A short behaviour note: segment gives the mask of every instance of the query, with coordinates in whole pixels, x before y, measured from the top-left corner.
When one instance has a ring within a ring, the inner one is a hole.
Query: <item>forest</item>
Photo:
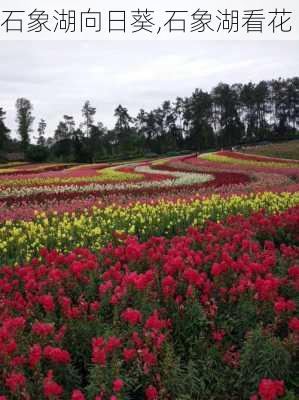
[[[90,162],[113,161],[160,155],[174,155],[178,153],[195,151],[200,152],[211,149],[224,149],[252,143],[299,138],[299,77],[284,79],[280,78],[256,83],[234,84],[220,83],[210,91],[195,89],[190,97],[164,101],[161,106],[149,111],[141,109],[135,117],[131,116],[127,108],[120,104],[114,111],[115,125],[110,129],[97,119],[97,108],[88,100],[83,104],[81,121],[76,121],[72,115],[63,115],[54,132],[47,132],[47,120],[41,119],[37,124],[37,132],[33,132],[34,114],[34,106],[30,100],[23,97],[16,100],[17,139],[12,137],[12,132],[7,124],[5,107],[0,107],[0,160],[5,161],[13,158],[31,161]]]

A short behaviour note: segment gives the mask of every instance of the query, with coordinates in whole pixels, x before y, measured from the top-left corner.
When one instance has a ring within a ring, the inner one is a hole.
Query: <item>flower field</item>
[[[299,161],[232,152],[222,152],[167,158],[154,161],[145,160],[119,164],[21,164],[0,165],[0,400],[85,400],[231,400],[297,400],[299,390]]]

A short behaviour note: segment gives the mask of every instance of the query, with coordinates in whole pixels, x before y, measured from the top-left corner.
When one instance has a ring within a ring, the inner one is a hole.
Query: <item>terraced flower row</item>
[[[207,220],[219,221],[232,214],[240,214],[248,215],[254,211],[265,209],[268,213],[275,213],[289,208],[299,204],[299,191],[292,193],[274,193],[270,192],[237,196],[224,197],[217,195],[212,196],[206,199],[199,199],[191,201],[180,199],[170,202],[161,200],[152,205],[150,200],[146,203],[135,203],[130,206],[124,207],[113,205],[106,207],[93,206],[92,208],[72,213],[67,212],[60,215],[55,212],[49,215],[43,213],[39,214],[31,221],[18,220],[14,221],[9,220],[0,225],[0,264],[29,261],[34,256],[38,255],[40,248],[45,247],[51,249],[55,248],[59,251],[68,251],[75,247],[86,247],[93,251],[97,251],[113,239],[115,231],[137,234],[140,239],[145,240],[154,235],[162,235],[169,236],[184,232],[189,225],[200,226]]]
[[[143,200],[145,194],[155,197],[168,195],[177,193],[178,197],[185,196],[188,188],[189,194],[193,196],[197,194],[208,195],[214,190],[225,193],[238,193],[271,189],[276,190],[282,187],[291,186],[288,190],[294,191],[293,186],[299,182],[299,168],[283,168],[279,170],[264,167],[250,171],[243,165],[239,165],[240,169],[236,170],[237,164],[220,163],[190,156],[158,160],[153,162],[132,163],[109,167],[104,164],[69,167],[62,171],[36,172],[32,175],[17,175],[12,178],[8,175],[2,175],[0,187],[1,191],[0,197],[1,201],[0,206],[8,217],[12,206],[19,206],[21,199],[27,212],[24,212],[25,216],[30,214],[30,203],[37,204],[37,209],[51,210],[53,201],[72,200],[77,199],[81,203],[92,197],[98,198],[104,203],[118,192],[120,203],[129,196],[133,200],[139,197]],[[225,156],[231,160],[239,162],[240,153],[231,153],[231,157]],[[29,165],[20,166],[18,170],[31,170]],[[294,163],[282,162],[282,164],[293,167]],[[264,163],[270,165],[272,161],[268,161]],[[252,156],[243,156],[247,158]]]
[[[131,189],[126,185],[117,185],[123,190],[115,190],[115,185],[112,190],[106,192],[100,191],[94,191],[88,192],[79,190],[70,192],[66,192],[62,190],[58,192],[51,191],[23,197],[17,196],[10,196],[0,201],[0,223],[7,220],[31,220],[35,215],[35,211],[44,212],[49,215],[56,211],[59,215],[67,211],[73,212],[91,208],[94,206],[99,207],[103,207],[115,204],[122,206],[127,206],[137,202],[146,203],[150,202],[152,204],[162,199],[173,202],[183,198],[189,201],[199,199],[203,196],[208,196],[214,193],[219,193],[225,196],[238,192],[243,193],[248,177],[243,174],[233,174],[221,173],[212,175],[214,179],[206,182],[189,185],[176,186],[173,180],[170,186],[165,186],[163,181],[151,184],[146,188],[141,185]],[[297,190],[295,187],[293,191]]]
[[[187,399],[258,400],[295,399],[298,392],[299,298],[299,206],[269,217],[265,212],[254,213],[248,217],[230,215],[226,220],[220,223],[210,221],[203,229],[185,228],[190,221],[199,226],[207,217],[215,220],[241,211],[245,214],[261,207],[274,211],[290,206],[295,199],[288,195],[278,196],[269,194],[261,197],[235,197],[226,203],[217,197],[202,204],[188,205],[182,202],[176,205],[160,204],[157,208],[141,205],[125,212],[112,207],[107,211],[94,210],[94,215],[85,214],[72,220],[65,215],[62,234],[70,235],[69,226],[93,230],[91,237],[99,237],[95,229],[102,226],[104,230],[120,220],[126,230],[132,222],[131,230],[148,239],[145,243],[118,233],[113,244],[101,249],[99,254],[92,253],[89,248],[74,249],[65,255],[56,250],[40,250],[41,259],[32,259],[29,264],[0,268],[0,400],[19,399],[72,400],[116,400],[135,399],[158,400]],[[19,227],[8,225],[9,234],[23,229],[36,235],[51,234],[55,221],[40,217],[37,222]],[[175,227],[186,232],[178,237],[149,237],[154,233],[173,233]],[[21,250],[24,242],[15,243],[17,251]],[[105,225],[91,225],[95,220]]]

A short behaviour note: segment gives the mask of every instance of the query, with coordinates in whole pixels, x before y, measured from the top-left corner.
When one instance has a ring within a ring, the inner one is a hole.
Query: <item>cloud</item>
[[[7,112],[7,125],[14,131],[16,127],[15,122],[15,102],[18,97],[28,97],[34,105],[35,129],[40,118],[46,119],[48,123],[47,134],[53,134],[58,122],[64,114],[73,115],[78,124],[81,120],[81,107],[88,98],[97,109],[96,118],[110,127],[114,124],[113,112],[118,104],[125,105],[134,116],[141,107],[147,110],[158,106],[165,100],[174,100],[178,96],[189,96],[196,87],[209,90],[220,81],[231,83],[253,81],[298,75],[299,64],[298,41],[282,42],[251,41],[227,41],[223,42],[209,41],[144,41],[100,41],[96,42],[72,41],[6,41],[1,41],[0,86],[0,104]]]
[[[167,55],[153,60],[149,63],[145,63],[138,68],[138,70],[129,70],[117,75],[116,78],[121,84],[129,84],[141,82],[174,81],[179,81],[188,79],[201,78],[224,72],[236,70],[247,67],[254,64],[257,60],[244,60],[234,63],[224,63],[222,64],[215,58],[202,59],[202,58],[197,59],[189,56],[181,56],[178,54]]]

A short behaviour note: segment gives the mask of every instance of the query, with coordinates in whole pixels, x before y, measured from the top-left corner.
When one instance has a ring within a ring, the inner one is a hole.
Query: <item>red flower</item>
[[[71,360],[69,352],[65,350],[58,348],[59,347],[46,346],[44,349],[44,356],[49,359],[53,362],[63,364],[68,364]]]
[[[217,342],[223,341],[222,340],[225,335],[225,332],[223,331],[215,331],[212,333],[213,339]]]
[[[85,397],[83,393],[79,390],[73,390],[71,400],[85,400]]]
[[[131,308],[127,308],[121,315],[122,319],[127,322],[131,325],[133,326],[141,322],[142,315],[140,311]]]
[[[96,347],[93,348],[92,357],[92,362],[99,365],[104,366],[106,363],[106,352],[102,349],[100,349]]]
[[[214,263],[211,268],[211,274],[214,276],[218,276],[224,272],[225,271],[225,267],[223,267],[223,265],[218,263]]]
[[[299,318],[295,317],[290,320],[288,325],[290,329],[295,331],[299,331]]]
[[[255,283],[255,287],[259,297],[259,299],[264,301],[266,300],[270,300],[276,297],[277,295],[277,291],[281,283],[279,279],[272,276],[269,276],[269,278],[265,279],[258,278]]]
[[[40,336],[47,336],[53,333],[54,331],[54,325],[53,323],[49,323],[37,322],[32,325],[32,332]]]
[[[188,283],[193,284],[196,286],[201,286],[204,282],[206,277],[205,274],[201,273],[198,273],[195,269],[191,268],[188,268],[184,271],[183,276],[185,280],[187,280]]]
[[[13,354],[17,349],[17,344],[15,340],[13,339],[12,339],[6,344],[5,348],[5,352],[8,354]]]
[[[121,340],[118,338],[114,336],[110,336],[106,344],[105,349],[107,352],[111,352],[120,347],[121,345]]]
[[[25,356],[23,355],[19,355],[21,356],[15,356],[15,357],[11,359],[11,363],[10,364],[12,367],[23,366],[27,361]]]
[[[284,312],[294,312],[296,308],[296,306],[295,302],[291,300],[287,300],[282,297],[279,297],[277,301],[275,302],[274,307],[276,313],[278,314]]]
[[[285,391],[284,386],[284,382],[279,380],[263,379],[262,379],[259,385],[259,392],[258,392],[261,397],[262,400],[275,400],[278,396],[283,396]]]
[[[35,368],[38,363],[40,362],[42,355],[42,350],[40,345],[39,344],[35,344],[30,348],[29,355],[29,364],[31,368]]]
[[[152,385],[148,387],[145,392],[146,396],[146,399],[149,400],[157,400],[158,398],[158,394],[157,389],[153,386]]]
[[[155,354],[151,352],[150,352],[148,348],[143,348],[141,352],[142,358],[144,363],[150,366],[152,366],[156,364],[157,360],[157,358]]]
[[[299,266],[292,266],[294,267],[290,267],[288,270],[288,274],[295,279],[295,278],[299,278]]]
[[[53,373],[51,369],[44,380],[43,385],[44,396],[49,399],[51,399],[53,395],[54,396],[59,396],[63,393],[63,389],[61,385],[57,384],[53,379]]]
[[[174,278],[170,275],[167,275],[162,281],[162,286],[163,294],[166,298],[171,296],[174,295],[176,288],[176,282]]]
[[[93,313],[97,313],[99,311],[100,307],[100,303],[97,301],[93,301],[95,302],[90,303],[89,308],[90,306],[90,311]]]
[[[26,378],[25,377],[22,373],[16,372],[11,372],[7,377],[5,381],[6,385],[12,393],[16,393],[19,390],[24,386],[26,382]]]
[[[153,314],[149,317],[145,324],[145,328],[148,329],[152,329],[159,330],[166,327],[167,325],[167,321],[161,320],[159,318],[157,310],[155,310]]]
[[[53,312],[55,308],[55,306],[53,298],[51,294],[46,294],[48,295],[44,295],[40,296],[39,301],[42,306],[43,306],[45,311],[48,312]]]
[[[131,349],[125,348],[123,351],[123,357],[126,362],[128,362],[133,359],[136,355],[136,351],[135,349]]]

